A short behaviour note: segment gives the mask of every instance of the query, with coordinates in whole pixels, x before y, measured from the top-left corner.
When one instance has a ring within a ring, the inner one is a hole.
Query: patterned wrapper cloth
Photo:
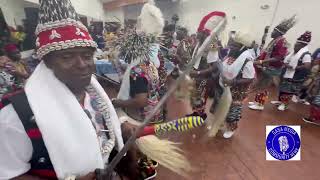
[[[203,114],[205,111],[205,107],[208,96],[207,89],[207,80],[197,79],[195,81],[195,87],[197,88],[193,88],[193,90],[191,94],[191,99],[190,99],[193,111],[198,113],[199,114]]]
[[[148,105],[140,110],[140,114],[142,119],[143,119],[152,111],[159,101],[160,99],[159,89],[160,89],[159,85],[160,81],[158,71],[156,67],[151,63],[141,63],[132,68],[130,76],[134,79],[138,77],[146,79],[148,83]],[[163,113],[159,111],[153,118],[153,123],[155,123],[163,119]]]
[[[263,91],[265,92],[258,93],[255,97],[255,102],[259,103],[260,105],[264,105],[268,98],[268,91]]]
[[[310,109],[310,119],[315,122],[318,123],[320,123],[320,94],[319,94],[315,96],[314,96],[312,101],[311,104],[312,105]]]
[[[280,100],[283,104],[288,105],[291,99],[294,94],[298,94],[300,91],[302,87],[303,81],[295,82],[293,80],[289,79],[283,79],[281,83],[279,89],[280,89],[279,98],[279,102]]]
[[[235,126],[231,129],[233,130],[237,128],[237,122],[240,121],[240,120],[242,116],[242,110],[243,100],[247,97],[249,88],[250,90],[250,83],[248,84],[240,84],[234,85],[231,87],[232,99],[233,100],[228,114],[226,118],[226,122],[230,125],[234,125]],[[237,75],[236,79],[241,79],[242,77],[242,72],[247,62],[246,60],[242,67],[239,74]],[[264,94],[261,98],[265,98]]]
[[[194,114],[203,115],[201,116],[206,117],[205,109],[206,107],[206,103],[209,95],[208,90],[208,79],[212,77],[198,77],[196,78],[195,79],[195,86],[191,95],[191,104]],[[226,18],[226,14],[223,12],[217,11],[213,11],[215,12],[211,12],[205,16],[204,16],[200,22],[198,27],[197,32],[203,34],[210,35],[214,29],[218,26],[220,22],[223,22]],[[200,71],[207,70],[210,65],[207,60],[208,54],[210,47],[206,47],[205,53],[203,54],[202,55],[194,65],[195,70]],[[199,47],[197,48],[196,46],[193,53],[193,57],[198,53]],[[224,27],[220,28],[217,32],[215,32],[218,37],[222,30],[224,30]],[[210,45],[212,45],[213,38],[211,39],[210,40]],[[209,36],[205,38],[207,38],[211,37]],[[207,39],[203,42],[206,42]]]
[[[231,87],[231,90],[233,102],[232,103],[228,114],[226,120],[227,123],[232,123],[237,122],[241,119],[242,107],[242,101],[247,97],[247,93],[249,88],[249,86],[241,85],[243,86],[239,86]]]

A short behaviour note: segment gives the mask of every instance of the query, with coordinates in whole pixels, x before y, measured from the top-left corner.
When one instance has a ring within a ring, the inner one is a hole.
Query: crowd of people
[[[227,14],[219,11],[211,12],[200,20],[196,34],[189,34],[188,29],[177,25],[178,17],[174,16],[172,24],[165,23],[161,12],[152,1],[146,3],[143,7],[136,26],[123,29],[116,27],[113,32],[102,33],[93,27],[88,28],[83,25],[69,0],[49,0],[40,2],[39,23],[35,32],[37,37],[35,53],[27,59],[21,59],[19,44],[24,35],[16,34],[18,41],[11,41],[7,31],[1,31],[0,84],[0,156],[0,179],[101,179],[99,171],[106,168],[123,148],[138,127],[142,129],[138,132],[135,145],[127,151],[113,171],[103,176],[104,180],[121,178],[146,180],[156,178],[158,163],[183,176],[192,166],[173,142],[159,138],[164,134],[184,131],[201,126],[206,121],[209,137],[213,137],[221,130],[224,138],[231,138],[235,132],[242,117],[243,102],[251,92],[256,93],[255,100],[248,105],[251,110],[263,111],[270,95],[268,91],[274,83],[278,93],[278,100],[269,102],[275,105],[279,111],[287,110],[291,101],[311,106],[309,117],[302,118],[305,122],[320,125],[320,48],[312,54],[307,47],[311,40],[311,32],[307,31],[298,37],[294,47],[290,48],[285,35],[296,23],[296,16],[284,20],[276,26],[271,34],[272,41],[264,49],[264,42],[269,31],[267,27],[261,43],[248,33],[238,29],[224,44],[221,40],[227,25]],[[113,62],[116,70],[122,75],[120,89],[116,98],[110,99],[94,74],[99,59],[107,59]],[[168,81],[179,84],[175,93],[177,99],[188,98],[193,112],[178,120],[168,122],[166,115],[167,105],[161,101],[170,88]],[[169,72],[165,65],[169,61],[173,66],[173,70]],[[213,99],[210,109],[206,109],[209,97]],[[120,59],[127,65],[119,68]],[[7,27],[4,23],[0,26]]]
[[[16,91],[24,87],[24,83],[38,63],[34,52],[32,56],[22,59],[21,51],[24,49],[23,46],[24,41],[26,38],[26,34],[23,29],[23,26],[19,25],[16,29],[12,27],[8,26],[3,16],[2,12],[0,12],[0,54],[1,58],[0,65],[0,98],[2,98],[5,94]]]

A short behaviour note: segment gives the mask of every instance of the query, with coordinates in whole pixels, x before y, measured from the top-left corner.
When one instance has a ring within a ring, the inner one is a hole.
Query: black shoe
[[[200,116],[201,115],[197,112],[193,112],[192,114],[187,114],[186,117],[196,116]]]
[[[203,113],[199,116],[204,120],[208,119],[207,118],[207,114],[205,113]]]

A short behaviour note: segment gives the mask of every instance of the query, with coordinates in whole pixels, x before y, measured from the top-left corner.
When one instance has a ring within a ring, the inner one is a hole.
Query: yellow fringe
[[[192,168],[187,159],[182,153],[183,151],[178,147],[179,143],[175,143],[167,140],[162,140],[153,135],[148,135],[150,136],[145,136],[141,137],[136,140],[136,144],[139,150],[148,157],[156,161],[161,165],[166,168],[167,168],[176,173],[187,178],[187,172],[191,172]],[[127,121],[132,124],[137,126],[141,125],[141,123],[127,116],[127,115],[120,107],[117,111],[118,116],[121,123]]]
[[[230,108],[232,102],[232,98],[231,94],[230,87],[225,87],[222,95],[217,106],[217,108],[214,114],[210,113],[209,114],[207,118],[207,126],[209,130],[208,135],[210,137],[215,137],[221,127],[224,123]]]
[[[150,136],[145,136],[140,138],[136,140],[136,143],[140,151],[153,160],[158,162],[161,165],[182,176],[187,177],[187,173],[191,171],[193,169],[192,168],[187,159],[182,153],[183,151],[178,147],[178,143],[176,143],[166,140],[162,140],[153,135],[148,135]]]

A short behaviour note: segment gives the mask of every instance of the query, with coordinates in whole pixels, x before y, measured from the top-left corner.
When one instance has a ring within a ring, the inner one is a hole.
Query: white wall
[[[143,6],[142,4],[138,4],[136,5],[131,5],[123,7],[124,15],[125,19],[137,19],[137,18],[140,14],[141,10]]]
[[[100,1],[102,0],[71,0],[72,5],[75,7],[76,12],[82,15],[88,16],[100,21],[104,21],[105,19],[105,15],[102,2]]]
[[[4,15],[7,22],[10,26],[14,26],[14,19],[15,19],[18,25],[23,23],[20,21],[25,18],[24,8],[27,7],[37,7],[37,4],[39,4],[39,0],[0,0],[0,7],[2,10]],[[103,3],[99,0],[71,0],[71,2],[79,14],[89,17],[89,20],[94,19],[94,20],[105,21],[107,17],[103,8]]]
[[[24,0],[26,1],[37,4],[39,3],[39,0]]]
[[[122,8],[120,8],[115,10],[109,11],[105,10],[105,21],[107,21],[111,22],[116,21],[116,22],[120,20],[121,23],[123,24],[125,18],[124,19],[124,15],[125,17],[124,12]]]
[[[31,3],[25,2],[21,0],[0,0],[0,7],[2,10],[4,16],[8,25],[14,27],[16,27],[16,25],[21,25],[23,24],[22,20],[25,19],[25,15],[24,8],[27,7],[33,7],[37,6]]]
[[[99,20],[104,21],[105,17],[104,12],[103,5],[101,1],[102,0],[71,0],[72,5],[75,7],[76,12],[82,15],[90,17],[96,19],[94,20]],[[39,4],[39,0],[25,0],[27,1]],[[21,1],[23,0],[19,0]]]
[[[223,11],[227,13],[229,22],[228,27],[232,30],[238,30],[243,29],[251,33],[260,43],[263,32],[265,26],[271,23],[272,16],[277,0],[214,0],[190,0],[180,3],[178,11],[180,18],[180,23],[188,27],[190,31],[195,32],[202,17],[212,11]],[[320,29],[319,25],[315,19],[317,18],[317,8],[320,4],[320,0],[309,0],[305,1],[297,0],[280,0],[278,11],[274,23],[275,26],[284,18],[290,17],[294,14],[298,14],[299,21],[297,25],[288,32],[287,37],[290,43],[294,44],[295,40],[306,30],[312,31],[312,42],[310,45],[311,49],[313,50],[319,46],[320,48]],[[260,9],[260,6],[265,4],[271,5],[268,10],[264,10]],[[236,16],[236,20],[232,20],[232,16]]]
[[[170,20],[171,16],[175,13],[178,13],[180,19],[179,23],[188,27],[191,32],[195,32],[196,29],[202,17],[212,11],[218,10],[226,12],[229,18],[229,29],[244,29],[250,32],[259,42],[263,33],[264,27],[270,23],[275,6],[277,0],[182,0],[180,4],[167,1],[157,1],[157,4],[163,12],[165,18]],[[306,30],[312,31],[312,42],[310,45],[312,50],[320,46],[320,28],[317,22],[317,9],[320,4],[320,0],[309,0],[305,1],[297,0],[280,0],[279,8],[274,23],[274,25],[278,24],[283,18],[287,18],[296,13],[299,18],[299,22],[293,29],[288,32],[287,36],[290,43],[294,45],[295,39]],[[135,18],[140,14],[141,6],[132,9],[125,13],[123,8],[107,12],[103,8],[102,2],[99,0],[70,0],[78,13],[98,20],[109,21],[114,21],[114,16],[118,17],[121,20],[128,17]],[[7,23],[12,26],[15,26],[14,19],[18,24],[22,24],[21,20],[25,17],[23,8],[32,5],[32,3],[27,3],[22,0],[0,0],[0,6],[5,16]],[[270,9],[266,10],[260,9],[260,6],[266,4],[270,4]],[[38,2],[38,0],[25,0],[34,3]],[[236,20],[232,20],[232,16],[236,16]]]

